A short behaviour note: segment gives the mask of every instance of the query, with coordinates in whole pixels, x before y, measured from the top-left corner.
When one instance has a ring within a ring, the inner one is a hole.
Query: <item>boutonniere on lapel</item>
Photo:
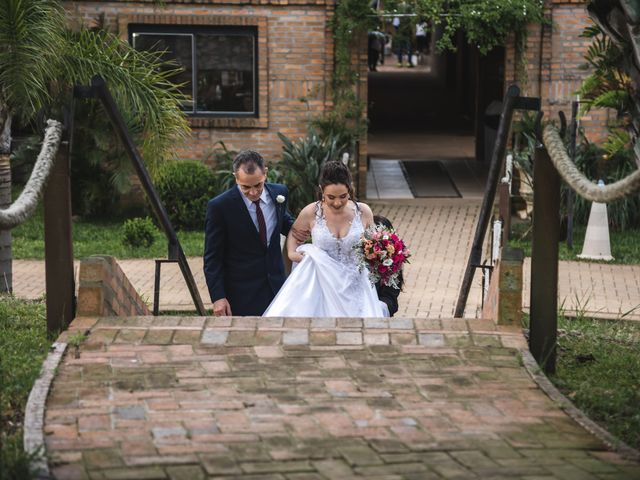
[[[276,198],[276,202],[279,204],[283,204],[285,201],[285,197],[282,195],[277,195]]]

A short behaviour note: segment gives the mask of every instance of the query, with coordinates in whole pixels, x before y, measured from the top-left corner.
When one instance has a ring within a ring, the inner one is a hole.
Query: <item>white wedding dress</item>
[[[364,230],[359,209],[354,206],[354,216],[347,235],[338,239],[329,231],[321,207],[318,206],[315,224],[311,231],[312,243],[301,245],[297,250],[304,253],[304,258],[293,270],[281,289],[263,315],[269,317],[381,317],[385,315],[375,289],[369,280],[366,268],[359,271],[354,247],[359,241]]]

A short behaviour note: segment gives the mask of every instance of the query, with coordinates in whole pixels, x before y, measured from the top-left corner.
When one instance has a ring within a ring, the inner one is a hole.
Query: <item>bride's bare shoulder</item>
[[[303,208],[300,212],[298,216],[298,218],[302,220],[309,221],[314,218],[316,213],[317,207],[317,203],[315,202],[310,204],[309,204]]]
[[[363,214],[369,215],[373,218],[373,214],[371,208],[367,204],[362,202],[358,202],[358,206],[360,210]]]
[[[307,205],[301,210],[301,214],[304,213],[308,215],[315,215],[316,212],[318,208],[318,202],[314,202]]]
[[[366,227],[370,226],[373,222],[373,214],[371,209],[366,203],[358,202],[358,206],[360,210],[362,218],[363,223]]]

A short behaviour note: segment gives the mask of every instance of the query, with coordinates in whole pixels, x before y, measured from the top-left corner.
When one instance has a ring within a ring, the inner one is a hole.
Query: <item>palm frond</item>
[[[630,102],[630,98],[628,92],[621,90],[609,90],[599,95],[591,102],[594,107],[612,108],[619,111],[624,110],[626,105]]]
[[[630,149],[631,138],[629,134],[626,130],[619,128],[610,129],[609,135],[602,146],[603,150],[611,157],[617,155],[626,150]]]
[[[141,152],[152,175],[163,160],[175,158],[175,145],[186,138],[190,130],[184,113],[180,106],[188,99],[180,92],[180,85],[172,82],[172,78],[180,71],[179,67],[161,59],[161,53],[155,52],[138,51],[115,36],[105,32],[83,29],[77,33],[69,33],[70,48],[64,60],[64,77],[69,84],[88,84],[94,75],[99,75],[104,78],[130,129],[137,136],[141,143]]]
[[[585,28],[581,34],[580,33],[580,37],[585,38],[593,38],[604,33],[600,27],[596,24],[594,24]]]
[[[62,53],[65,47],[64,35],[64,17],[63,10],[59,2],[52,0],[0,0],[0,108],[6,108],[23,120],[29,119],[42,107],[47,105],[51,100],[50,83],[58,75]]]

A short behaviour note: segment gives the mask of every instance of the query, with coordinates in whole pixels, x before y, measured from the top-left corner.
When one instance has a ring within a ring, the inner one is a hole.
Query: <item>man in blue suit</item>
[[[213,306],[213,313],[217,316],[259,316],[264,312],[286,279],[280,243],[280,234],[287,236],[294,220],[287,209],[288,189],[283,185],[266,183],[267,171],[263,157],[255,151],[247,150],[239,152],[233,162],[233,170],[237,185],[208,201],[205,226],[204,273]]]

